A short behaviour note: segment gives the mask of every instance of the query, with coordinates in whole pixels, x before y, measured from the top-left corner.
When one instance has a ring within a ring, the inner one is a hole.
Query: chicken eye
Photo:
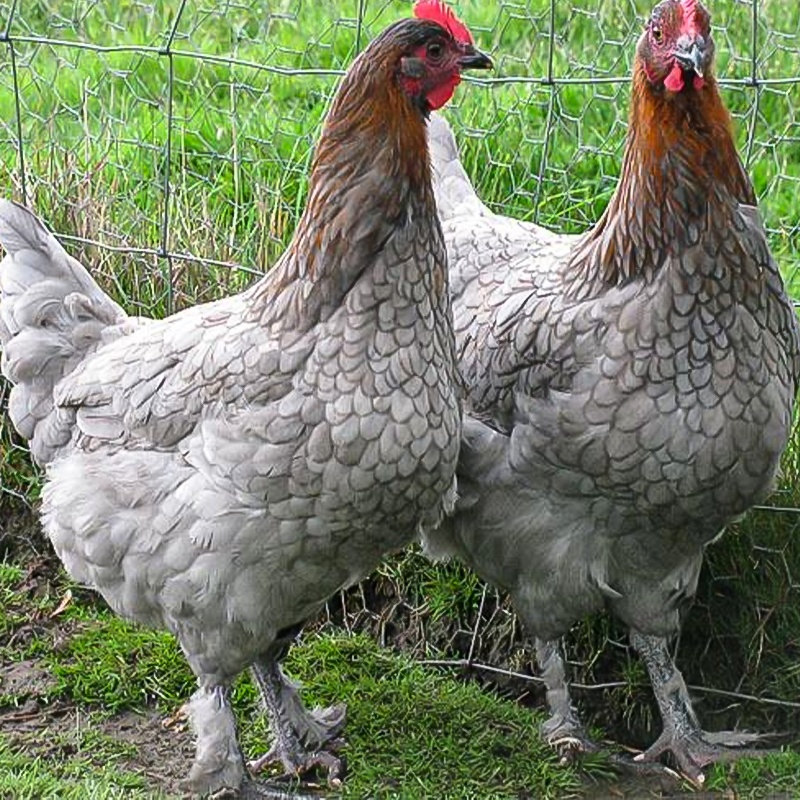
[[[659,45],[663,40],[663,35],[662,30],[658,27],[653,27],[651,31],[652,36],[655,42]]]
[[[434,41],[429,44],[427,48],[427,54],[430,59],[436,61],[440,60],[443,56],[444,50],[442,43],[438,41]]]

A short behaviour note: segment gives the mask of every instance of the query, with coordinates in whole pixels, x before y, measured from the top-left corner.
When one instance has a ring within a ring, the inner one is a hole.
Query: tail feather
[[[115,338],[112,331],[124,332],[128,318],[122,309],[102,291],[82,265],[68,254],[34,214],[21,205],[0,199],[0,243],[7,252],[0,264],[0,344],[2,350],[1,372],[13,385],[9,401],[9,415],[17,431],[30,441],[32,454],[41,463],[47,463],[63,442],[51,440],[48,419],[53,412],[53,392],[56,384],[101,343],[109,338]]]
[[[473,214],[491,213],[481,201],[459,159],[459,152],[452,130],[443,116],[435,113],[431,115],[428,126],[429,146],[432,169],[433,185],[439,217],[444,222],[461,212]]]

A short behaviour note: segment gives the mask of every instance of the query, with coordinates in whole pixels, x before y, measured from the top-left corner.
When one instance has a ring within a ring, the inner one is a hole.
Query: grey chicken
[[[337,590],[369,574],[385,554],[403,547],[453,505],[461,423],[445,250],[434,206],[426,133],[426,117],[450,98],[465,68],[488,68],[492,62],[475,48],[466,28],[439,1],[419,3],[416,16],[391,25],[359,56],[342,82],[317,145],[305,208],[290,247],[266,277],[239,295],[182,311],[162,321],[130,319],[27,209],[7,201],[0,202],[0,241],[8,254],[0,265],[0,335],[3,373],[12,383],[9,414],[47,474],[42,496],[42,524],[70,575],[97,589],[119,615],[174,632],[200,686],[187,707],[197,742],[188,786],[204,794],[226,788],[253,791],[238,744],[228,687],[239,672],[252,665],[274,736],[273,749],[254,766],[278,759],[290,774],[322,765],[336,784],[341,760],[324,747],[342,728],[343,708],[307,711],[278,664],[293,635]]]
[[[438,117],[430,125],[434,187],[448,251],[458,356],[468,390],[458,474],[460,495],[453,523],[425,536],[432,555],[460,557],[485,579],[509,593],[535,645],[551,715],[543,730],[552,743],[591,747],[570,700],[560,639],[579,618],[606,606],[629,627],[632,644],[644,659],[662,716],[663,732],[640,760],[653,760],[670,750],[684,774],[701,782],[703,765],[733,755],[753,738],[744,734],[708,734],[699,727],[683,680],[668,651],[668,638],[678,631],[680,610],[695,592],[705,546],[733,519],[770,493],[789,434],[800,367],[800,343],[796,317],[767,244],[752,185],[736,152],[728,116],[712,73],[714,47],[707,10],[692,0],[666,0],[655,6],[636,50],[629,130],[620,183],[599,223],[583,236],[565,236],[490,212],[478,198],[460,162],[450,128]]]

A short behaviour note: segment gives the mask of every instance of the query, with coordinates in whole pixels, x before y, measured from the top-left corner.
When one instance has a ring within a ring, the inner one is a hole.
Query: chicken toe
[[[754,743],[766,737],[756,734],[726,731],[710,733],[702,730],[680,731],[671,725],[665,727],[655,743],[642,753],[636,756],[634,760],[638,762],[650,762],[658,760],[665,754],[670,754],[680,775],[698,787],[702,786],[705,780],[704,769],[711,764],[734,761],[744,757],[757,757],[766,755],[770,750],[750,747]]]
[[[332,786],[340,785],[344,770],[344,762],[334,753],[344,744],[340,736],[344,726],[346,715],[346,705],[340,704],[326,708],[306,709],[299,696],[296,686],[285,676],[276,662],[260,661],[253,665],[253,674],[260,691],[265,711],[269,718],[274,738],[273,744],[268,752],[247,764],[251,774],[257,774],[270,764],[281,763],[286,773],[290,775],[299,775],[318,767],[326,773],[328,782]]]

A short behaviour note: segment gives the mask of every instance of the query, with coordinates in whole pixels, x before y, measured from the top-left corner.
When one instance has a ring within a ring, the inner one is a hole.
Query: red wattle
[[[450,100],[454,93],[456,88],[461,81],[460,74],[452,77],[449,81],[444,82],[428,92],[426,96],[429,104],[432,110],[436,110],[442,107]]]
[[[669,91],[676,92],[682,90],[684,86],[683,73],[681,67],[676,64],[664,80],[664,85]]]

